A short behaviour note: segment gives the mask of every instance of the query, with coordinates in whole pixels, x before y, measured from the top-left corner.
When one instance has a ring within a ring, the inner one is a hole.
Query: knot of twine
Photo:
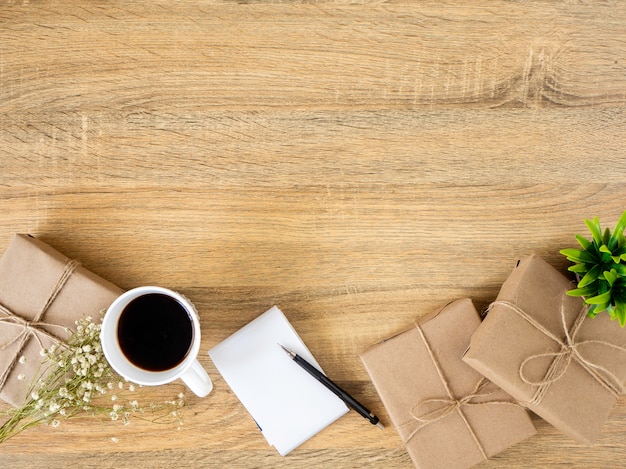
[[[68,259],[61,276],[54,286],[43,306],[32,320],[28,320],[20,316],[4,306],[0,304],[0,313],[4,314],[0,318],[0,323],[13,324],[21,328],[20,332],[14,337],[10,339],[5,343],[0,345],[0,352],[18,342],[17,352],[3,374],[0,377],[0,389],[4,386],[9,375],[18,360],[20,354],[29,338],[34,337],[42,348],[45,348],[41,337],[46,337],[54,342],[58,344],[64,342],[61,338],[41,327],[66,329],[64,326],[47,323],[41,320],[48,309],[64,286],[79,264],[77,261]]]
[[[477,384],[471,393],[459,399],[451,398],[434,398],[426,399],[417,403],[410,411],[411,416],[420,423],[427,424],[436,422],[444,418],[464,406],[479,405],[483,405],[490,402],[471,402],[474,398],[487,397],[495,391],[487,392],[480,392],[490,382],[483,377]],[[426,412],[420,410],[421,407],[429,407],[431,404],[441,404],[441,406],[434,410]]]
[[[460,398],[455,398],[451,392],[449,384],[442,371],[440,365],[433,352],[431,347],[418,323],[414,323],[425,345],[434,366],[446,391],[447,396],[439,398],[431,398],[420,401],[409,412],[412,418],[412,420],[400,425],[400,427],[410,425],[416,421],[421,424],[403,441],[406,446],[422,429],[433,423],[440,421],[455,412],[461,417],[471,436],[484,459],[489,459],[483,447],[463,411],[463,407],[468,406],[497,405],[512,405],[518,407],[517,403],[511,401],[497,400],[473,402],[475,399],[488,397],[497,391],[493,390],[485,393],[484,389],[490,382],[485,378],[480,379],[472,391],[467,395]],[[434,404],[442,404],[435,410],[424,412],[420,408]]]
[[[620,351],[626,352],[626,348],[606,341],[598,340],[590,340],[576,341],[576,336],[587,314],[588,306],[584,305],[570,329],[567,328],[564,300],[560,305],[560,318],[564,333],[564,338],[557,336],[522,309],[513,303],[506,301],[497,300],[489,306],[488,311],[494,306],[503,306],[513,311],[546,336],[551,339],[559,345],[559,350],[531,355],[522,362],[519,368],[519,375],[522,381],[537,388],[528,405],[538,405],[542,400],[551,384],[559,380],[565,373],[573,360],[589,373],[600,385],[615,397],[619,396],[624,390],[622,383],[616,375],[606,368],[591,361],[582,354],[580,348],[586,345],[594,344]],[[547,357],[553,359],[542,379],[534,380],[528,377],[527,367],[531,361]]]

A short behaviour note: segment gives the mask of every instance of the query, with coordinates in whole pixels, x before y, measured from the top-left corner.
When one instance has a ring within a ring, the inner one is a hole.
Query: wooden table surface
[[[626,206],[626,4],[622,2],[489,2],[337,1],[293,2],[167,1],[3,0],[0,7],[0,250],[4,250],[15,232],[32,233],[125,289],[153,283],[181,291],[198,305],[203,333],[200,360],[214,379],[215,390],[204,400],[188,395],[182,430],[135,420],[128,426],[81,417],[52,427],[36,427],[0,446],[0,467],[53,467],[408,468],[413,466],[360,360],[359,353],[378,340],[409,327],[413,320],[456,298],[471,296],[480,308],[492,301],[518,258],[536,252],[564,272],[568,263],[557,250],[575,245],[574,234],[585,234],[584,218],[599,216],[603,225],[613,226]],[[379,415],[388,428],[382,432],[351,412],[284,458],[268,445],[207,356],[208,350],[274,304],[280,306],[326,372]],[[485,468],[568,467],[626,467],[626,399],[620,397],[594,448],[580,446],[535,416],[538,434],[480,465]]]

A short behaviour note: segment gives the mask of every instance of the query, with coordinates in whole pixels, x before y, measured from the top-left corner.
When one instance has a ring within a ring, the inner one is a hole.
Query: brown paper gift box
[[[464,357],[464,361],[554,426],[580,443],[593,445],[626,380],[626,329],[622,329],[616,321],[610,321],[608,314],[600,314],[595,319],[587,318],[582,299],[566,296],[566,291],[574,285],[563,275],[539,257],[531,256],[520,261],[503,285],[495,302],[491,305],[487,316],[472,338],[470,347]]]
[[[87,270],[43,242],[28,235],[17,234],[0,260],[0,398],[15,406],[20,406],[42,367],[40,351],[68,338],[71,330],[75,330],[75,321],[90,315],[95,319],[100,311],[108,307],[123,290]],[[25,358],[24,364],[20,360],[21,356]],[[17,379],[21,374],[23,379]]]
[[[516,404],[512,398],[462,362],[461,357],[469,344],[471,335],[480,324],[480,317],[470,299],[456,300],[434,314],[420,319],[413,328],[373,346],[361,354],[361,358],[396,429],[400,435],[416,467],[423,468],[468,468],[535,434],[536,430],[526,410]]]

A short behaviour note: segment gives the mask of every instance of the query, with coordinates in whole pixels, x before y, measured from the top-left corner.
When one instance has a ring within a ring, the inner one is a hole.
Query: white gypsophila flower
[[[54,428],[58,427],[60,425],[60,421],[55,419],[51,422],[51,426]]]
[[[111,440],[112,442],[117,443],[119,442],[119,439],[115,437],[112,437]]]
[[[181,416],[180,408],[183,404],[183,393],[178,394],[178,400],[162,401],[153,404],[148,400],[141,408],[137,399],[130,400],[127,393],[145,388],[116,375],[110,367],[102,351],[100,340],[100,326],[85,320],[77,322],[76,332],[71,332],[67,343],[60,346],[41,350],[41,355],[52,365],[50,374],[41,376],[30,390],[31,396],[27,406],[18,414],[17,421],[33,418],[53,426],[58,426],[60,417],[70,418],[84,411],[98,414],[111,420],[118,420],[128,425],[135,411],[141,414],[158,413],[155,421],[167,417],[170,422],[174,416],[180,420]],[[7,438],[4,428],[0,425],[0,442]],[[17,378],[22,380],[28,378],[25,373],[20,373]],[[26,357],[22,356],[17,360],[21,364],[26,362]],[[112,390],[113,396],[101,397]],[[144,397],[140,391],[136,396]]]
[[[22,373],[23,374],[19,374],[17,378],[19,380],[24,380],[26,377],[26,375]]]

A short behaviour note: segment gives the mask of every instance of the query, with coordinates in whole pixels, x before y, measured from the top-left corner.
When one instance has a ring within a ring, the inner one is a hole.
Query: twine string
[[[468,405],[480,405],[485,403],[475,402],[471,402],[474,398],[487,397],[494,392],[479,392],[489,382],[483,377],[477,384],[471,393],[460,399],[446,398],[432,398],[423,400],[419,402],[412,408],[410,412],[414,419],[422,423],[432,423],[442,419],[463,406]],[[432,404],[441,404],[441,406],[432,411],[426,412],[420,411],[420,407],[428,407]]]
[[[553,333],[517,305],[508,301],[498,300],[489,306],[488,310],[495,306],[503,306],[514,312],[546,336],[559,345],[559,350],[552,352],[545,352],[531,355],[522,362],[518,371],[522,381],[537,388],[528,405],[538,405],[545,396],[550,385],[562,378],[573,360],[585,369],[600,385],[617,398],[623,391],[623,385],[617,376],[608,369],[591,361],[582,354],[580,349],[586,345],[594,344],[626,353],[626,348],[606,341],[598,340],[586,340],[577,342],[576,337],[587,314],[587,307],[583,306],[570,330],[567,327],[565,309],[565,302],[560,303],[560,318],[564,334],[564,338],[558,336]],[[532,361],[546,357],[553,358],[543,378],[536,380],[529,377],[527,367]]]
[[[484,459],[488,458],[484,448],[480,442],[477,436],[463,411],[464,406],[500,405],[502,404],[518,406],[516,402],[495,400],[480,402],[473,402],[476,398],[488,397],[496,391],[485,392],[484,388],[490,383],[487,379],[483,378],[479,380],[473,390],[467,395],[459,399],[455,398],[452,393],[449,384],[442,371],[439,363],[419,324],[415,323],[416,327],[433,363],[446,392],[447,396],[440,398],[432,398],[423,400],[417,403],[410,411],[412,419],[405,423],[400,425],[400,427],[410,425],[416,421],[421,424],[415,429],[411,433],[408,437],[404,439],[404,445],[408,444],[419,432],[430,424],[440,421],[455,412],[461,417],[471,436]],[[423,412],[419,408],[432,404],[441,404],[441,407],[431,411]]]
[[[46,312],[75,270],[79,264],[77,261],[68,259],[61,275],[48,295],[45,303],[35,316],[33,320],[28,320],[20,316],[4,306],[0,304],[0,311],[4,316],[0,317],[0,323],[13,324],[21,328],[19,333],[0,346],[0,351],[5,350],[17,342],[18,343],[16,355],[12,359],[9,365],[0,377],[0,389],[2,389],[6,383],[8,377],[17,362],[19,357],[29,338],[34,337],[42,349],[45,348],[41,337],[49,338],[54,343],[58,344],[64,341],[56,335],[43,328],[44,327],[65,329],[64,326],[48,323],[40,320]]]
[[[6,315],[0,318],[0,323],[14,324],[21,327],[20,333],[0,346],[0,351],[3,351],[16,342],[21,341],[24,337],[28,338],[30,336],[36,339],[41,347],[44,348],[41,336],[45,336],[54,341],[55,342],[60,342],[63,340],[56,335],[42,328],[43,327],[53,327],[65,329],[65,327],[60,325],[48,323],[41,321],[28,321],[21,317],[16,315],[8,309],[2,305],[0,305],[0,312]]]

